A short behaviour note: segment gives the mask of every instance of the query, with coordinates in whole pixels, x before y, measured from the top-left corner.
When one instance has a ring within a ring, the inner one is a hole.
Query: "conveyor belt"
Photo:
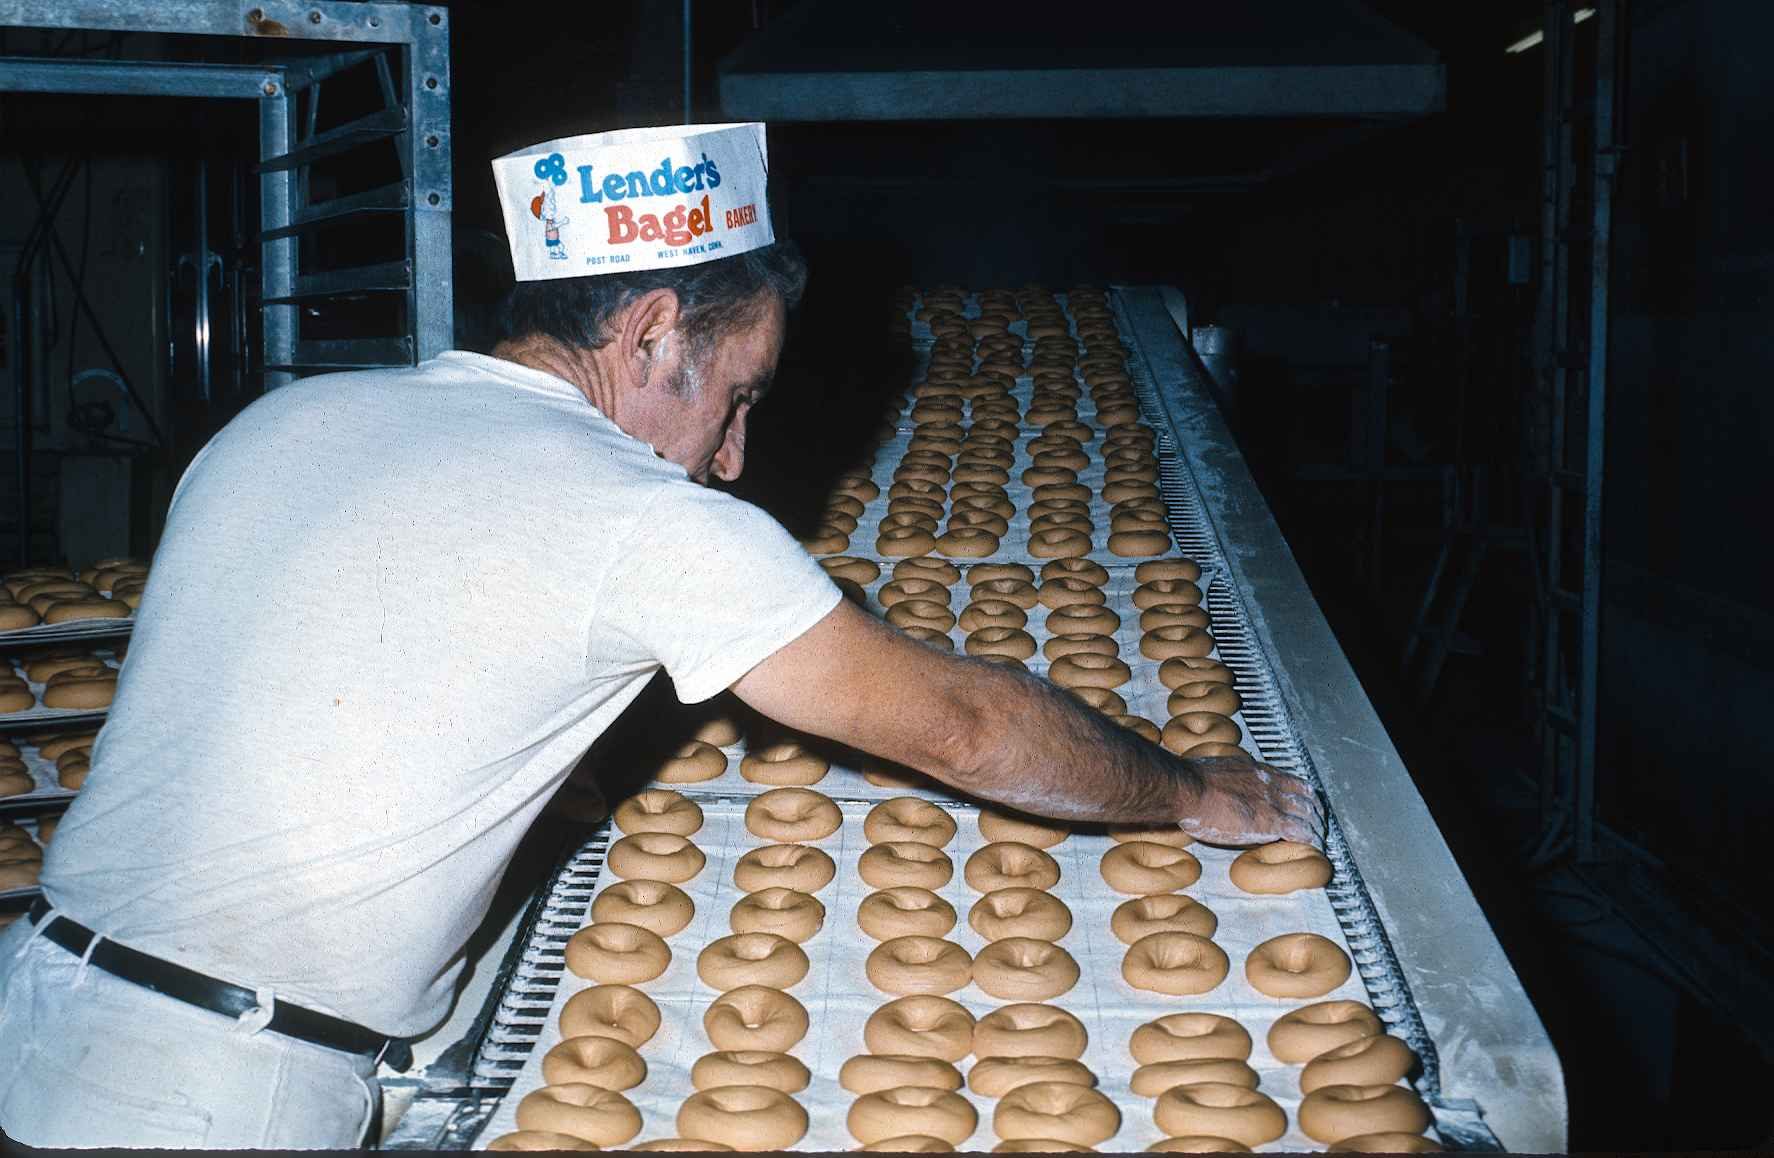
[[[1292,718],[1273,659],[1267,654],[1250,611],[1235,584],[1220,535],[1196,478],[1178,443],[1174,399],[1162,399],[1160,381],[1118,294],[1112,296],[1118,328],[1130,353],[1128,369],[1145,416],[1158,435],[1160,483],[1179,548],[1208,569],[1205,603],[1222,660],[1233,669],[1244,702],[1243,717],[1249,736],[1268,762],[1305,776],[1324,789],[1322,778]],[[1424,1063],[1415,1085],[1435,1112],[1437,1132],[1451,1149],[1501,1150],[1477,1103],[1446,1096],[1441,1056],[1359,867],[1343,824],[1333,815],[1327,850],[1338,872],[1329,896],[1372,1004],[1393,1033],[1411,1044]],[[474,1066],[474,1086],[491,1094],[507,1088],[532,1049],[564,966],[561,947],[582,923],[609,836],[604,832],[571,853],[535,903],[519,957]]]

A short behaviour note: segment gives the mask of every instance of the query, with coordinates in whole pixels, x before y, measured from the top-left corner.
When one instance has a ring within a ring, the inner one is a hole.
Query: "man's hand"
[[[1234,758],[1183,759],[1140,738],[1037,677],[969,658],[944,654],[918,643],[843,600],[825,619],[738,680],[732,688],[749,705],[790,727],[831,738],[915,769],[972,795],[1041,816],[1092,822],[1174,824],[1211,843],[1254,844],[1282,838],[1322,844],[1323,817],[1307,784],[1275,769]]]
[[[1192,800],[1184,802],[1178,824],[1191,835],[1209,844],[1247,846],[1283,838],[1323,848],[1325,828],[1324,812],[1311,786],[1303,779],[1265,764],[1227,757],[1184,758],[1184,762],[1200,777],[1201,787]]]

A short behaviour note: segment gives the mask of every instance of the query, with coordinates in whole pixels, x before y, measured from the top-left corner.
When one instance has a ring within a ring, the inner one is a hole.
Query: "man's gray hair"
[[[518,283],[505,301],[501,321],[505,338],[512,340],[541,335],[573,348],[601,348],[612,339],[607,330],[610,320],[635,298],[662,287],[672,289],[679,299],[680,317],[678,327],[688,338],[690,361],[702,362],[722,335],[756,320],[762,308],[761,293],[778,297],[788,310],[800,302],[807,276],[806,264],[794,243],[780,240],[771,245],[736,256],[690,266],[616,274]]]

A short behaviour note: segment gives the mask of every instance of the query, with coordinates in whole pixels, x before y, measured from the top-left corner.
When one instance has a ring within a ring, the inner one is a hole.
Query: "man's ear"
[[[636,384],[646,385],[654,375],[657,366],[669,364],[674,354],[671,336],[680,318],[680,302],[674,289],[660,288],[648,292],[635,299],[624,315],[617,337],[622,362],[631,369]]]

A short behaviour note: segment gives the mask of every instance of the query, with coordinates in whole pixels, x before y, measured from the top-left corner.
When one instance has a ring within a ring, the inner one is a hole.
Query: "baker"
[[[90,779],[61,825],[42,872],[44,898],[0,940],[0,1127],[29,1145],[348,1148],[362,1142],[378,1108],[378,1060],[444,1018],[464,967],[464,951],[517,844],[580,757],[663,666],[687,703],[728,690],[775,721],[903,763],[977,796],[1056,818],[1180,824],[1204,840],[1316,839],[1319,810],[1302,781],[1244,761],[1177,759],[1028,674],[927,648],[846,601],[814,560],[766,513],[705,484],[741,475],[750,413],[767,392],[806,270],[770,225],[763,126],[748,124],[620,132],[551,142],[494,163],[518,282],[508,305],[508,337],[490,356],[451,351],[415,367],[317,376],[259,398],[200,451],[176,490],[112,711],[94,749]]]

